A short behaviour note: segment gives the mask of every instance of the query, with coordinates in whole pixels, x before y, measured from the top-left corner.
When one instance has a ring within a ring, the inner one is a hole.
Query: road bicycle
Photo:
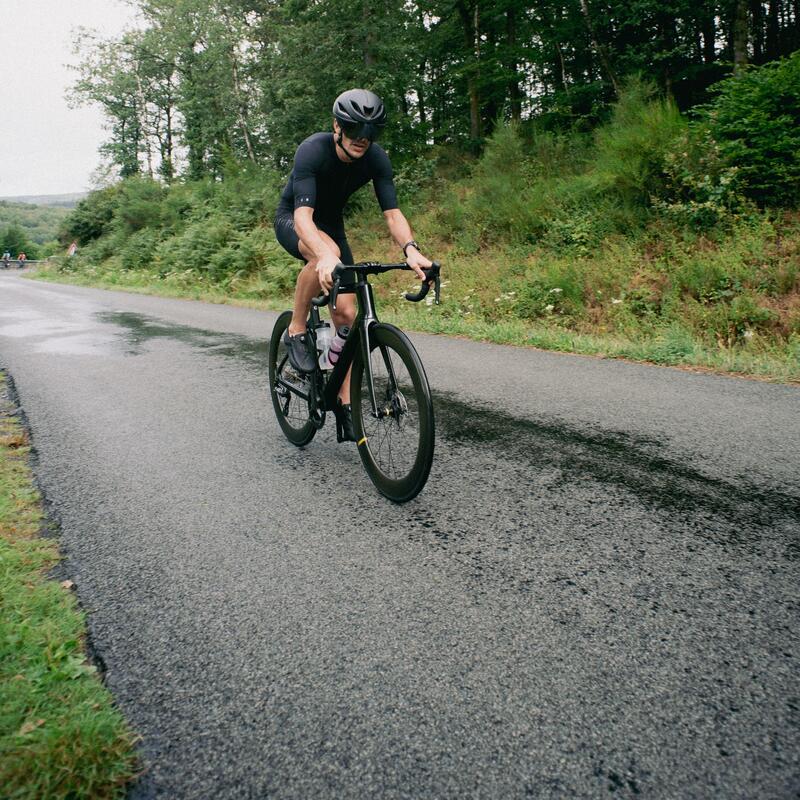
[[[307,445],[324,425],[327,412],[335,409],[340,388],[351,366],[351,405],[357,448],[366,472],[380,493],[396,503],[406,502],[417,496],[426,483],[432,463],[435,436],[434,413],[429,384],[421,360],[407,336],[398,327],[378,321],[369,276],[396,270],[411,270],[406,263],[389,264],[363,262],[350,266],[338,265],[333,272],[333,283],[330,293],[313,299],[307,325],[308,338],[316,348],[317,330],[323,326],[319,309],[329,303],[335,310],[338,294],[355,293],[359,310],[338,360],[331,370],[322,369],[318,361],[314,371],[306,374],[295,370],[289,361],[284,336],[292,315],[291,311],[282,312],[274,326],[269,347],[269,377],[271,397],[279,425],[289,441],[299,447]],[[407,301],[418,302],[426,297],[433,284],[436,304],[440,301],[440,265],[433,261],[418,292],[404,294]]]

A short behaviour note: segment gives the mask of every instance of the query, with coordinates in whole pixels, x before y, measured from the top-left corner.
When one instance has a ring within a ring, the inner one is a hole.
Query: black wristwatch
[[[419,244],[414,240],[412,240],[403,245],[402,250],[404,257],[407,258],[407,247],[414,246],[420,252]]]

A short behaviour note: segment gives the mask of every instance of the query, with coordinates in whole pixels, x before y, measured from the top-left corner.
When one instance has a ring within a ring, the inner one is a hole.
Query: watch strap
[[[407,247],[413,246],[419,251],[420,249],[418,244],[415,240],[411,240],[404,244],[402,248],[403,255],[407,258]]]

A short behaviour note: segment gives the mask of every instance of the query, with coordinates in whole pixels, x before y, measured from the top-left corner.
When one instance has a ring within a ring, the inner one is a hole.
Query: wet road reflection
[[[266,370],[268,353],[269,340],[258,341],[241,335],[221,333],[177,324],[168,323],[139,314],[127,312],[100,312],[94,316],[103,323],[110,323],[123,329],[122,337],[126,345],[126,355],[140,355],[147,352],[147,343],[161,339],[170,339],[194,347],[207,354],[232,357]]]
[[[451,473],[451,485],[462,486],[472,501],[482,495],[498,520],[506,518],[514,503],[509,495],[499,502],[485,488],[498,482],[502,492],[525,497],[547,488],[547,497],[565,496],[578,510],[588,484],[609,487],[643,507],[664,512],[666,528],[683,532],[689,529],[702,538],[720,544],[756,547],[762,539],[777,536],[783,541],[786,558],[800,559],[800,498],[750,481],[745,475],[733,482],[717,479],[667,457],[668,443],[619,432],[586,430],[565,424],[520,418],[487,406],[470,403],[440,392],[434,392],[438,442],[434,473]],[[266,374],[269,341],[173,324],[130,312],[104,312],[96,315],[99,321],[121,327],[127,355],[142,355],[153,340],[173,339],[206,354],[231,358]],[[457,524],[447,531],[437,524],[434,535],[441,544],[459,537]],[[422,511],[417,523],[424,529],[433,526]],[[584,513],[593,517],[590,497]]]

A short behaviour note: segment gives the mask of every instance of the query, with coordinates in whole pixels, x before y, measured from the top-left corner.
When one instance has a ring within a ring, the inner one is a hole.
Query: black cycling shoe
[[[290,336],[287,328],[283,338],[283,342],[287,349],[288,358],[292,366],[301,373],[309,373],[314,371],[316,364],[316,359],[315,355],[311,350],[311,346],[309,338],[306,333],[298,334],[294,336]]]
[[[356,441],[352,417],[352,409],[350,404],[343,404],[339,399],[334,409],[336,421],[337,442]]]

